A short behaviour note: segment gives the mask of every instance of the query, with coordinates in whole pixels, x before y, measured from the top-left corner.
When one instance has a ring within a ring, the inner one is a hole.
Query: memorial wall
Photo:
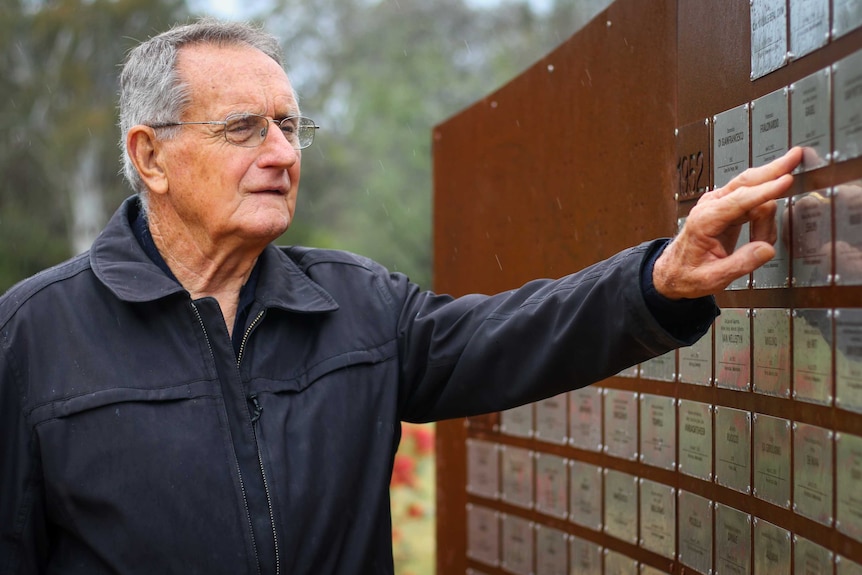
[[[438,574],[559,574],[862,575],[862,0],[618,0],[587,26],[516,79],[434,129],[435,223],[435,290],[455,294],[507,290],[535,277],[559,277],[642,241],[675,233],[698,198],[751,166],[761,166],[793,146],[805,147],[805,157],[790,194],[779,202],[777,257],[751,275],[735,282],[717,298],[723,311],[707,335],[694,345],[651,360],[594,385],[514,410],[438,424]]]

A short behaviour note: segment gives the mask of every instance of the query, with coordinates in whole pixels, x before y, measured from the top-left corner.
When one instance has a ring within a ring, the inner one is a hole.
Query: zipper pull
[[[259,420],[263,410],[258,400],[257,395],[253,395],[248,398],[252,401],[253,411],[251,421],[254,424]]]

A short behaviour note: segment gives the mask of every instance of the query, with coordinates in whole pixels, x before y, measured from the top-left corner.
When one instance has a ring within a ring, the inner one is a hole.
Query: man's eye
[[[245,118],[244,118],[230,120],[226,125],[226,130],[233,135],[239,135],[243,133],[249,132],[256,128],[255,123],[252,119]]]
[[[296,132],[297,128],[297,120],[292,118],[283,120],[280,124],[280,128],[285,135],[292,135]]]

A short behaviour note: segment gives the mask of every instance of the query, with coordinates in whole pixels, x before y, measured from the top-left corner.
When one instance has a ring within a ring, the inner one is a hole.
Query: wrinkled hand
[[[657,292],[671,299],[694,298],[717,293],[737,278],[747,274],[770,260],[775,254],[776,227],[775,223],[776,199],[785,195],[790,188],[793,179],[790,173],[802,160],[802,150],[794,147],[785,155],[764,166],[749,169],[733,179],[724,187],[704,194],[690,212],[682,230],[667,247],[655,263],[653,281]],[[734,251],[741,227],[745,222],[750,222],[750,242]]]

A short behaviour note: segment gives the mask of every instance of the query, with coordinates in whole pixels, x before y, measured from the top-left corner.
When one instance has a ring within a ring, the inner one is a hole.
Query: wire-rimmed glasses
[[[177,126],[192,125],[219,125],[224,126],[223,134],[227,142],[233,145],[250,148],[260,146],[266,138],[271,123],[276,124],[289,143],[297,150],[305,149],[313,143],[315,132],[319,128],[312,119],[301,116],[290,116],[280,120],[272,119],[261,115],[249,113],[236,113],[228,116],[222,121],[176,122],[168,122],[148,125],[153,129]]]

